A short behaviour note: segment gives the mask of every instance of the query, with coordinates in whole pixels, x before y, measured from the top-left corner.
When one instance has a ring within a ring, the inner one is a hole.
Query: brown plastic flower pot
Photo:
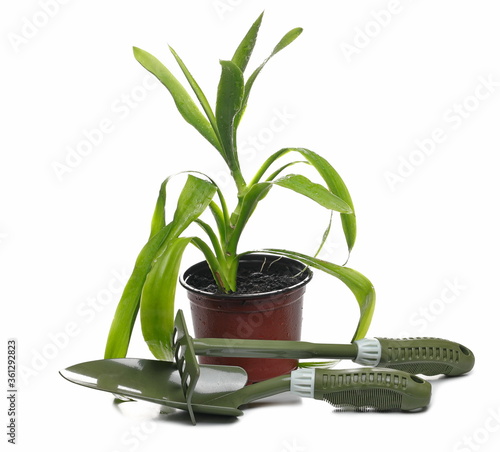
[[[238,269],[259,272],[264,266],[264,271],[274,273],[284,271],[291,275],[298,275],[299,279],[295,284],[285,288],[268,292],[247,294],[215,294],[193,287],[190,282],[196,274],[207,274],[209,270],[207,262],[201,262],[189,268],[181,278],[181,284],[187,289],[188,297],[190,301],[195,338],[227,338],[281,340],[300,340],[301,334],[303,297],[306,284],[312,279],[312,271],[301,263],[288,258],[259,254],[242,256]],[[199,356],[200,363],[239,366],[246,370],[249,384],[291,372],[297,366],[298,361],[289,359],[230,358]]]

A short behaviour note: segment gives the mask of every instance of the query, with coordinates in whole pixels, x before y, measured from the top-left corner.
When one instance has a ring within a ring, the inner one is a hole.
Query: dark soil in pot
[[[291,268],[286,266],[275,266],[275,271],[271,272],[272,268],[246,268],[243,263],[243,268],[241,268],[237,276],[237,291],[233,295],[254,294],[259,294],[271,292],[284,289],[298,285],[302,280],[300,272],[295,267]],[[208,268],[192,275],[189,279],[189,285],[201,291],[216,294],[225,295],[217,286]]]
[[[187,289],[191,307],[195,336],[199,337],[280,340],[300,340],[302,320],[302,308],[305,285],[311,280],[312,272],[302,264],[291,259],[267,255],[249,255],[241,258],[238,279],[238,292],[233,294],[220,294],[214,282],[206,262],[201,262],[188,269],[181,279],[181,284]],[[290,372],[297,366],[297,360],[281,359],[237,358],[200,357],[199,361],[203,364],[233,365],[242,367],[247,371],[250,383],[260,381]]]

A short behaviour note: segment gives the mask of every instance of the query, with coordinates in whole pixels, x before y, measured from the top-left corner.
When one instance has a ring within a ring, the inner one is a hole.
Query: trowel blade
[[[90,388],[108,392],[134,400],[142,400],[184,410],[188,408],[181,386],[180,376],[175,363],[165,361],[131,358],[122,358],[118,359],[104,359],[77,364],[61,371],[60,374],[66,379],[74,383]],[[193,408],[195,412],[235,416],[241,415],[242,411],[234,407],[217,406],[215,400],[212,405],[212,400],[243,388],[247,381],[247,374],[242,368],[230,366],[218,366],[200,365],[200,375],[193,398]]]

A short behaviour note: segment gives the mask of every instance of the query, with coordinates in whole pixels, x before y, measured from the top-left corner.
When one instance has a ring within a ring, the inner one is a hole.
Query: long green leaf
[[[324,246],[330,233],[333,219],[333,210],[330,214],[330,217],[328,225],[323,234],[322,239],[318,248],[314,256],[316,258],[319,254]]]
[[[330,233],[333,219],[333,209],[330,213],[329,223],[323,234],[321,242],[314,256],[315,258],[318,256],[327,240]],[[309,161],[293,161],[295,162],[290,162],[284,165],[277,170],[268,177],[267,181],[272,181],[284,170],[289,167],[298,163],[304,163],[310,165]]]
[[[321,176],[325,181],[330,191],[346,202],[351,208],[351,214],[341,214],[341,220],[349,252],[351,251],[355,244],[357,228],[354,206],[349,192],[346,185],[336,170],[331,165],[328,161],[316,153],[307,149],[301,148],[295,148],[295,150],[303,155],[316,169]]]
[[[134,46],[133,50],[135,58],[142,66],[158,78],[158,79],[168,90],[172,96],[177,107],[182,116],[188,123],[194,127],[224,156],[223,151],[216,134],[209,122],[203,115],[182,85],[168,69],[155,57],[149,53]]]
[[[352,200],[350,204],[341,197],[332,192],[331,188],[333,185],[332,178],[334,175],[329,173],[325,165],[329,165],[326,160],[322,163],[323,167],[317,167],[318,162],[314,157],[320,157],[310,151],[304,150],[303,154],[307,159],[318,171],[323,177],[331,191],[328,190],[319,184],[314,183],[307,178],[301,175],[289,175],[277,180],[268,180],[264,182],[256,182],[256,178],[249,184],[250,188],[245,195],[241,203],[240,210],[229,240],[229,249],[234,251],[246,224],[253,213],[258,203],[266,196],[273,185],[279,185],[299,193],[312,199],[324,207],[332,210],[341,212],[341,215],[352,215],[346,212],[352,212]],[[273,161],[286,152],[279,151]],[[348,229],[349,233],[353,229]],[[293,149],[287,149],[288,152]],[[335,175],[340,178],[336,172]]]
[[[205,181],[190,175],[188,178],[181,194],[184,199],[178,204],[176,212],[177,216],[177,220],[174,219],[177,224],[184,217],[186,213],[196,214],[196,210],[191,210],[191,206],[186,204],[185,199],[192,198],[194,203],[198,202],[201,203],[201,208],[204,210],[207,201],[212,204],[211,198],[213,197],[212,191],[216,189],[222,197],[222,195],[212,179],[202,173],[186,171],[168,176],[161,184],[151,223],[151,229],[150,238],[154,236],[157,232],[165,226],[166,185],[170,180],[179,175],[192,173],[201,174],[206,177],[210,181]],[[197,191],[203,186],[203,189],[196,193],[197,198],[193,197],[193,192]],[[173,231],[178,234],[183,231]],[[185,219],[189,222],[189,216]],[[223,196],[220,201],[224,202]]]
[[[216,120],[212,109],[205,95],[199,85],[189,71],[181,59],[172,47],[169,47],[176,60],[180,67],[198,99],[217,137],[218,141],[220,141],[220,137]]]
[[[121,358],[126,356],[133,328],[139,307],[139,302],[142,289],[145,280],[154,259],[170,231],[171,225],[169,224],[161,229],[155,236],[150,239],[142,249],[138,256],[132,273],[125,287],[115,313],[109,332],[104,356],[106,359],[113,358]]]
[[[215,181],[205,174],[197,171],[186,171],[171,175],[161,184],[151,223],[151,231],[150,238],[154,236],[165,224],[166,185],[172,178],[182,174],[200,174],[210,182],[216,189],[221,206],[217,205],[213,200],[209,202],[209,207],[216,221],[220,236],[220,242],[225,243],[227,229],[229,221],[227,205],[222,192],[215,182]]]
[[[217,227],[219,234],[221,244],[226,242],[226,237],[228,225],[229,221],[226,218],[223,211],[216,203],[212,201],[209,205],[209,207],[216,222]]]
[[[266,180],[267,181],[272,181],[280,174],[289,167],[300,163],[309,165],[309,161],[304,161],[301,160],[297,161],[293,161],[286,164],[279,168],[270,175]]]
[[[238,215],[231,234],[228,246],[229,250],[234,251],[246,224],[255,210],[259,202],[266,197],[273,185],[278,185],[296,192],[310,198],[322,206],[331,210],[341,212],[351,212],[350,206],[337,196],[333,194],[320,184],[314,183],[307,178],[301,175],[289,175],[274,181],[269,181],[254,183],[243,197]]]
[[[218,87],[216,107],[216,119],[224,150],[228,159],[232,159],[231,163],[234,164],[236,161],[234,137],[234,119],[236,115],[241,108],[244,91],[244,83],[242,71],[233,62],[221,60],[220,62],[222,70],[220,80]]]
[[[218,199],[219,197],[220,206],[216,204],[212,201],[210,204],[210,208],[216,221],[218,226],[220,221],[222,225],[223,224],[227,224],[229,221],[229,214],[227,204],[222,192],[220,188],[212,178],[205,174],[197,171],[190,171],[194,174],[199,174],[203,176],[213,184],[216,188]],[[221,233],[221,238],[223,235]]]
[[[187,180],[179,196],[177,206],[173,218],[171,231],[169,235],[169,240],[177,237],[195,220],[201,215],[210,203],[216,191],[216,187],[210,182],[188,174]]]
[[[151,223],[151,227],[150,238],[157,234],[165,225],[165,206],[166,200],[165,181],[161,187],[159,193],[155,209]]]
[[[254,83],[257,77],[270,59],[290,44],[302,33],[303,29],[301,28],[295,28],[286,33],[283,37],[275,47],[270,55],[264,61],[251,75],[247,81],[245,85],[243,102],[242,103],[241,109],[235,119],[235,127],[238,127],[247,105],[250,93]]]
[[[350,206],[352,213],[346,214],[341,214],[341,219],[344,233],[348,247],[350,253],[355,243],[357,230],[356,219],[354,207],[350,194],[345,184],[340,176],[327,160],[310,150],[302,148],[284,148],[271,155],[259,169],[248,185],[258,183],[264,174],[275,161],[290,152],[298,152],[316,169],[332,193],[337,196]]]
[[[264,12],[262,13],[253,24],[239,45],[234,54],[231,61],[239,67],[242,73],[245,71],[247,65],[253,51],[256,41],[258,33],[262,20]]]
[[[275,47],[272,52],[268,59],[275,55],[286,47],[290,44],[302,33],[303,29],[299,27],[298,27],[291,30],[283,36],[283,37]]]
[[[351,213],[352,211],[349,205],[340,198],[321,185],[313,182],[303,175],[291,174],[272,182],[272,183],[285,188],[292,190],[313,200],[325,208],[339,212],[346,213]]]
[[[186,237],[170,240],[168,247],[155,264],[147,276],[142,291],[140,306],[140,316],[142,332],[144,339],[152,353],[157,359],[171,361],[173,360],[172,340],[171,340],[174,324],[174,305],[178,274],[183,253],[187,245],[191,242],[192,238]]]
[[[170,177],[162,183],[152,222],[152,235],[138,256],[134,270],[125,288],[115,313],[108,337],[105,353],[105,358],[117,358],[126,356],[131,335],[137,314],[142,291],[149,271],[157,266],[165,254],[170,252],[172,239],[178,237],[191,223],[197,219],[210,203],[216,191],[216,187],[210,182],[189,175],[185,185],[179,196],[177,208],[174,214],[174,220],[167,226],[161,226],[165,221],[164,211],[166,194],[165,187]]]
[[[224,263],[226,257],[223,252],[220,242],[211,226],[205,222],[199,219],[195,220],[195,221],[207,235],[209,238],[216,255],[218,262]]]
[[[263,251],[295,259],[309,266],[325,272],[341,280],[351,291],[354,295],[358,303],[360,311],[360,317],[352,341],[360,339],[365,337],[371,323],[375,307],[376,296],[374,287],[370,281],[362,274],[352,269],[345,267],[336,265],[332,263],[296,252],[278,249],[266,249]]]
[[[172,241],[176,240],[183,231],[190,225],[195,222],[211,203],[217,188],[211,181],[204,180],[189,174],[185,184],[178,198],[176,209],[174,213],[169,232],[162,246],[159,250],[153,262],[153,265],[162,258],[163,254],[168,251]]]
[[[161,185],[160,188],[155,206],[155,208],[151,222],[151,226],[150,239],[154,236],[164,227],[166,223],[165,216],[166,192],[166,185],[172,177],[176,175],[172,175],[165,179]]]
[[[174,307],[179,271],[182,258],[187,245],[191,243],[203,252],[215,279],[221,288],[228,287],[228,283],[220,269],[218,260],[206,243],[197,237],[182,237],[171,239],[165,251],[158,259],[146,278],[142,291],[140,305],[140,314],[142,334],[150,350],[157,359],[169,361],[173,361],[172,337],[174,326]]]

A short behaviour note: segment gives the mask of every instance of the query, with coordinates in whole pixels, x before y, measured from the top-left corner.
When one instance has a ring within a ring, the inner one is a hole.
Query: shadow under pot
[[[206,261],[201,262],[190,267],[181,278],[180,282],[187,291],[190,302],[195,338],[261,339],[266,340],[301,340],[303,298],[307,283],[312,279],[312,271],[302,263],[288,258],[262,254],[241,256],[238,272],[238,292],[230,294],[219,293]],[[288,373],[297,368],[298,361],[290,359],[252,358],[235,358],[198,356],[200,364],[232,365],[242,367],[248,373],[248,383],[254,383]]]

